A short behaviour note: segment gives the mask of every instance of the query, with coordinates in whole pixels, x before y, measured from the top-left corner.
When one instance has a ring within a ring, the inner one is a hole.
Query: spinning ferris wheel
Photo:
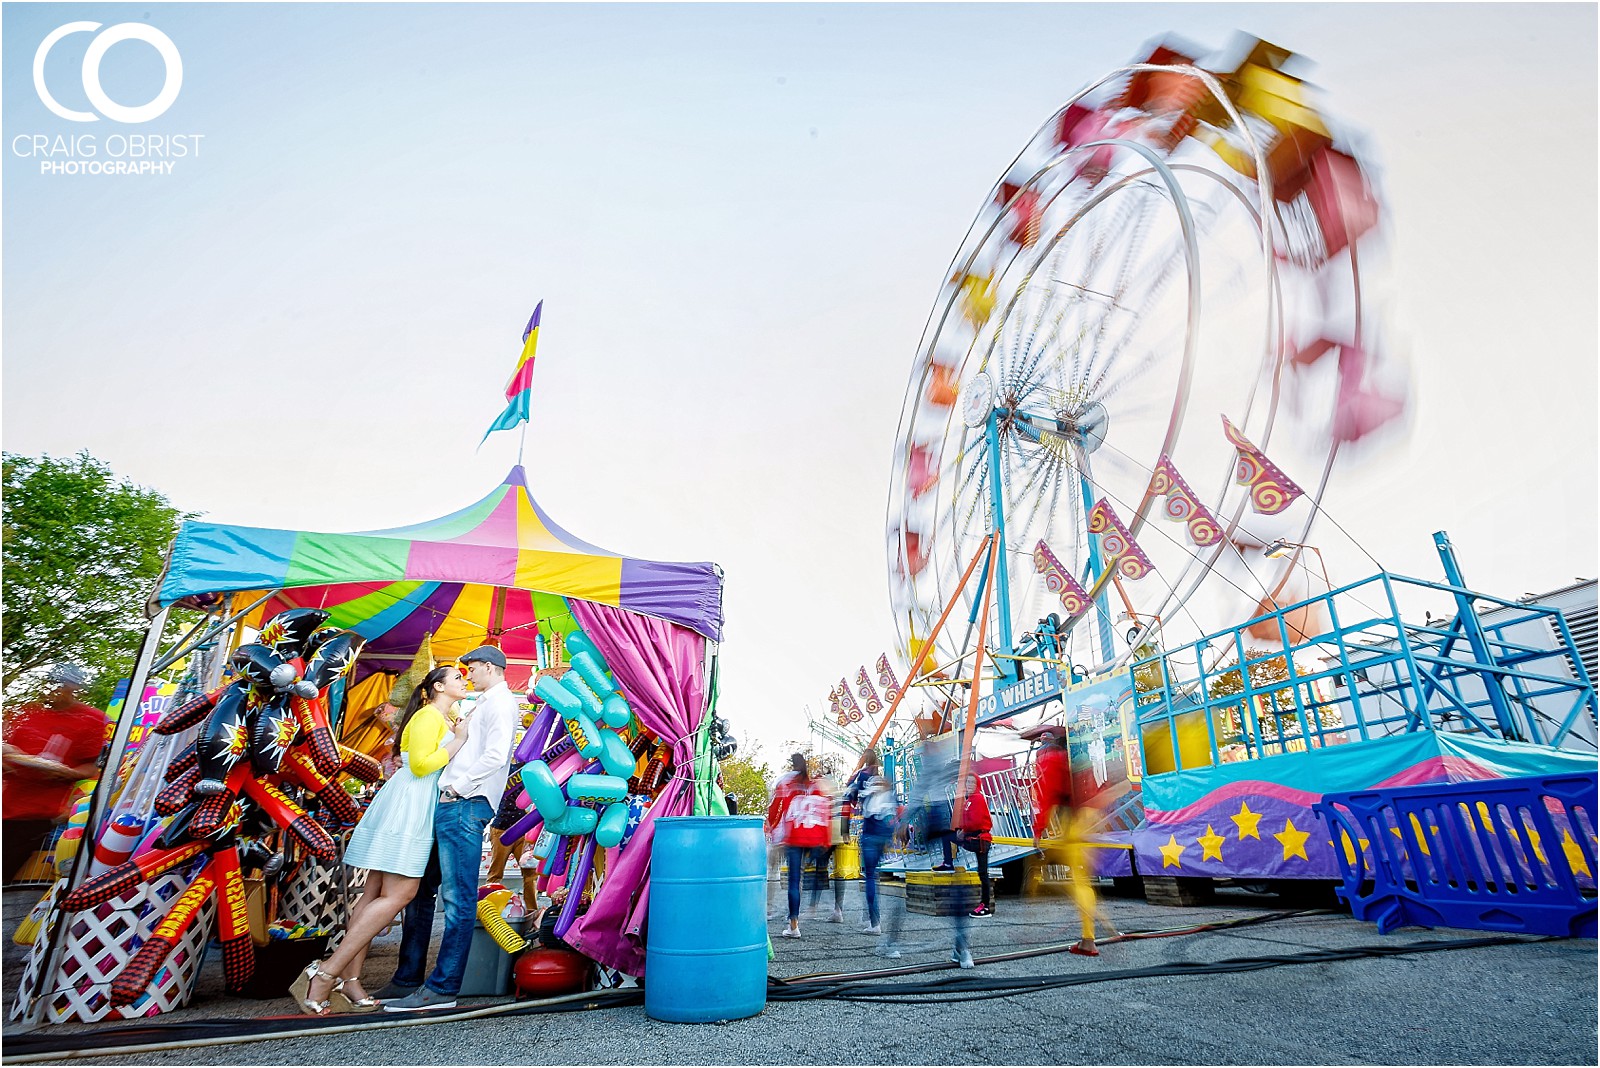
[[[901,412],[887,513],[891,597],[903,656],[914,661],[947,608],[957,620],[934,638],[923,674],[964,657],[980,610],[976,585],[962,583],[986,537],[998,539],[988,645],[1001,675],[1016,675],[1034,629],[1054,613],[1062,631],[1055,653],[1092,671],[1111,668],[1162,633],[1174,642],[1236,623],[1266,598],[1281,596],[1298,554],[1268,555],[1268,543],[1306,544],[1341,446],[1365,435],[1401,411],[1362,290],[1379,233],[1379,202],[1368,175],[1319,114],[1287,51],[1255,41],[1230,72],[1209,71],[1170,47],[1107,76],[1076,95],[1040,128],[997,183],[958,248],[919,345]],[[1269,452],[1298,497],[1266,509],[1246,468]],[[1063,597],[1051,571],[1067,573],[1084,598]]]

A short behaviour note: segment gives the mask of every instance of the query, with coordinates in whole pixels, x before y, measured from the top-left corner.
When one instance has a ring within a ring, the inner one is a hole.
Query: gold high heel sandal
[[[381,1007],[379,1000],[370,995],[366,995],[359,999],[353,999],[345,992],[344,988],[347,983],[360,983],[360,977],[358,975],[336,980],[332,995],[340,999],[345,1005],[338,1011],[348,1013],[368,1013],[380,1011]]]
[[[342,980],[321,970],[323,960],[314,962],[298,974],[289,991],[299,1010],[317,1016],[330,1015],[331,998],[319,1002],[311,1000],[309,996],[310,983],[317,978],[325,979],[335,983],[335,991]]]

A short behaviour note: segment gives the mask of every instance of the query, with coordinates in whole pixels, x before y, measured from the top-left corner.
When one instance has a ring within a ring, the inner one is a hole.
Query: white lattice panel
[[[346,915],[338,874],[339,866],[307,856],[284,887],[279,899],[277,920],[285,924],[326,929],[344,925]],[[367,870],[347,867],[346,872],[350,908],[358,900],[366,882]]]
[[[216,913],[215,898],[208,899],[143,996],[133,1005],[114,1009],[109,1003],[109,986],[189,883],[183,875],[169,872],[129,893],[85,912],[64,915],[61,922],[67,924],[60,963],[47,995],[46,1018],[51,1022],[95,1022],[106,1018],[133,1019],[156,1015],[186,1005],[194,991],[207,940],[211,937]],[[30,951],[11,1018],[21,1018],[29,992],[39,986],[39,973],[49,940],[43,932]]]

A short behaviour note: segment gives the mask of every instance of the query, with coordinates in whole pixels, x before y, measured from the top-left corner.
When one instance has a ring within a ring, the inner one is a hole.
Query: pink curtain
[[[702,667],[706,639],[683,626],[572,598],[569,603],[576,621],[597,647],[639,720],[672,748],[674,776],[649,810],[625,848],[608,850],[605,879],[590,908],[566,933],[567,943],[602,964],[636,976],[644,972],[645,948],[641,934],[647,914],[650,855],[656,817],[690,814],[693,801],[694,736],[700,724],[705,703]]]

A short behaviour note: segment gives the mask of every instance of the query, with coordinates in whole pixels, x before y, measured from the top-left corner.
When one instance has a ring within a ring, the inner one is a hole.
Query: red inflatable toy
[[[525,951],[517,960],[513,969],[513,977],[518,999],[526,996],[545,998],[585,991],[591,987],[593,961],[575,951],[534,946]]]

